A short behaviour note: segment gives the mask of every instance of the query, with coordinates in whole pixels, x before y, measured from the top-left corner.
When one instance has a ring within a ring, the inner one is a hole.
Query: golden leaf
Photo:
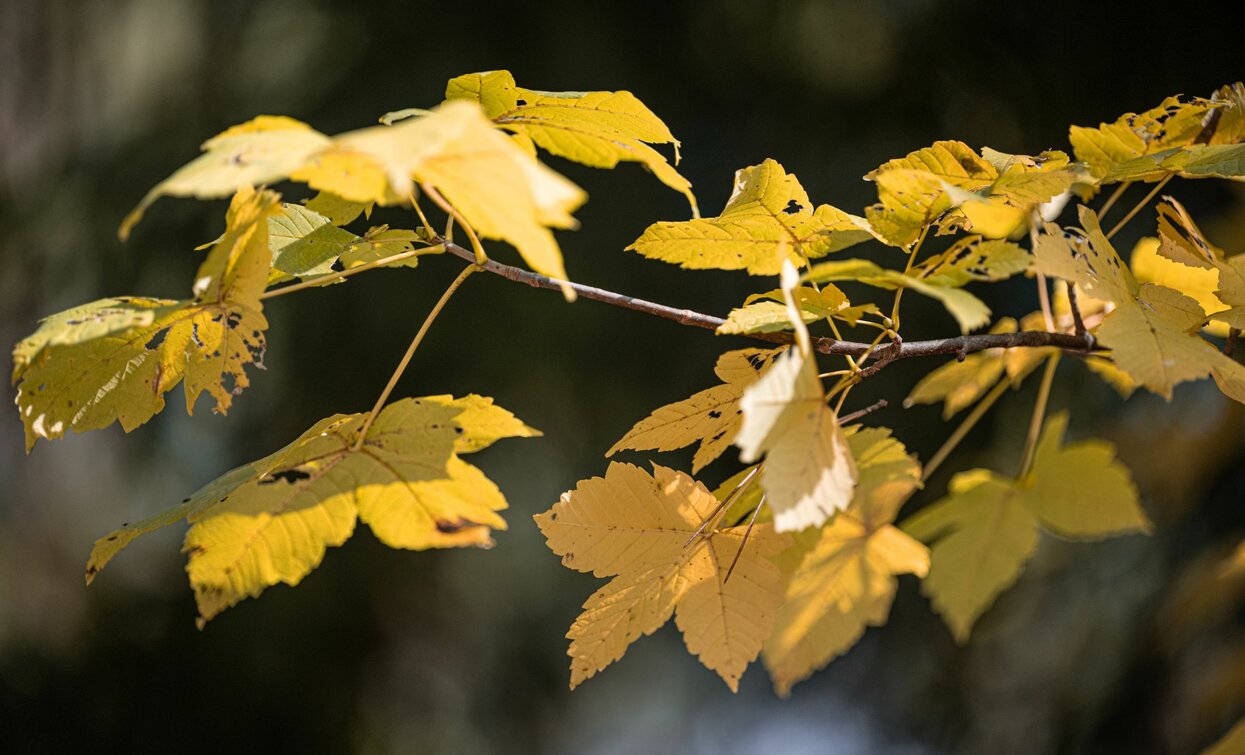
[[[745,270],[754,275],[777,274],[786,259],[799,266],[807,259],[817,258],[874,237],[866,222],[828,205],[814,206],[795,176],[786,173],[776,161],[767,159],[763,163],[736,172],[734,192],[719,217],[676,222],[661,221],[652,225],[628,248],[646,257],[673,263],[691,269]]]

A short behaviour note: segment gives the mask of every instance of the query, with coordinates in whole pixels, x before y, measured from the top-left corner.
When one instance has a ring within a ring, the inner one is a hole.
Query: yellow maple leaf
[[[660,119],[630,92],[544,92],[518,87],[508,70],[461,75],[448,82],[446,100],[464,99],[479,102],[488,116],[503,129],[522,136],[549,153],[597,168],[613,168],[621,161],[639,162],[661,181],[687,198],[694,215],[698,215],[697,204],[690,185],[651,144],[674,144],[677,164],[679,143]]]
[[[659,408],[635,425],[606,452],[607,457],[626,449],[668,451],[699,443],[693,459],[693,474],[716,459],[733,441],[740,425],[739,401],[745,388],[755,382],[780,350],[745,349],[728,352],[719,357],[714,371],[723,383],[699,392],[688,398]]]
[[[534,517],[549,545],[568,568],[614,579],[590,597],[569,632],[572,688],[620,658],[631,643],[663,626],[673,614],[689,651],[724,680],[734,692],[747,665],[757,657],[772,625],[774,612],[783,600],[784,576],[769,558],[791,544],[788,536],[777,534],[769,524],[754,525],[743,544],[748,527],[711,528],[693,538],[718,505],[714,495],[687,475],[655,465],[653,476],[633,465],[611,462],[604,477],[582,481],[547,512]],[[734,561],[734,571],[725,578]]]
[[[724,323],[714,331],[719,334],[744,334],[778,332],[793,329],[781,289],[761,294],[754,294],[747,297],[743,306],[732,310]],[[826,284],[819,290],[809,287],[800,287],[793,291],[801,311],[802,320],[807,324],[830,318],[840,319],[853,325],[863,314],[879,312],[874,304],[852,306],[844,293],[832,284]]]
[[[1115,459],[1113,446],[1100,440],[1063,444],[1068,419],[1064,413],[1047,420],[1030,472],[1022,479],[1009,479],[983,468],[957,474],[950,483],[948,496],[925,508],[903,523],[902,530],[931,546],[932,565],[922,587],[959,642],[966,641],[976,621],[1005,589],[1012,585],[1037,546],[1038,525],[1061,537],[1078,540],[1095,540],[1110,536],[1149,532],[1152,526],[1138,503],[1136,488],[1126,468]]]
[[[921,466],[884,428],[872,428],[854,432],[848,440],[859,469],[860,481],[850,507],[819,530],[808,530],[796,536],[796,544],[779,558],[796,564],[788,586],[787,599],[776,615],[774,629],[762,652],[777,693],[786,696],[794,684],[806,678],[852,647],[868,627],[884,624],[896,591],[896,577],[907,572],[924,578],[929,566],[929,553],[925,546],[891,525],[900,506],[920,485]]]
[[[164,408],[164,394],[184,379],[187,411],[192,413],[197,397],[206,390],[215,400],[215,411],[227,413],[234,396],[250,384],[244,367],[262,359],[267,325],[259,298],[266,284],[270,261],[268,218],[277,211],[277,194],[252,191],[245,187],[236,194],[226,216],[227,231],[214,245],[197,273],[193,299],[182,301],[128,297],[102,300],[45,318],[38,330],[15,347],[13,380],[18,386],[16,401],[26,429],[27,449],[39,438],[56,439],[69,430],[82,432],[119,422],[128,433]]]
[[[677,264],[688,269],[742,269],[754,275],[777,275],[785,260],[801,267],[805,260],[820,257],[874,237],[865,220],[827,205],[814,206],[795,176],[786,173],[776,161],[767,158],[762,164],[742,169],[736,173],[734,191],[722,213],[716,217],[677,222],[662,221],[649,226],[638,240],[626,248],[647,257]]]
[[[504,240],[514,245],[534,271],[560,279],[567,278],[560,251],[548,227],[569,228],[576,226],[571,214],[587,197],[577,186],[542,164],[495,129],[478,104],[452,100],[425,116],[407,119],[393,126],[377,126],[337,136],[332,145],[289,176],[320,190],[329,191],[349,201],[394,204],[394,197],[410,196],[415,181],[436,187],[482,237]]]
[[[1130,176],[1118,170],[1119,166],[1135,159],[1174,147],[1193,144],[1203,130],[1203,121],[1211,111],[1221,105],[1197,97],[1184,103],[1177,97],[1168,97],[1157,106],[1141,113],[1126,113],[1111,123],[1102,123],[1097,127],[1071,126],[1069,138],[1078,159],[1087,164],[1092,172],[1106,183],[1121,180],[1149,180],[1149,177]]]
[[[1196,300],[1179,291],[1152,283],[1140,283],[1103,234],[1093,210],[1079,208],[1084,237],[1049,226],[1039,239],[1035,253],[1037,270],[1081,286],[1093,296],[1115,305],[1095,332],[1100,343],[1112,350],[1111,361],[1138,383],[1170,400],[1174,386],[1182,382],[1212,377],[1227,396],[1239,401],[1245,400],[1245,369],[1198,335],[1207,315]],[[1224,293],[1222,277],[1218,294]],[[1219,263],[1231,272],[1233,266]]]
[[[565,281],[566,277],[560,250],[549,228],[573,228],[577,223],[570,214],[587,199],[582,189],[541,163],[494,127],[477,102],[453,101],[392,126],[377,126],[328,137],[290,118],[265,116],[227,131],[205,144],[206,153],[154,188],[122,225],[123,237],[153,200],[164,194],[204,197],[227,196],[243,186],[268,184],[287,179],[303,182],[333,198],[332,211],[350,214],[344,203],[366,208],[374,204],[393,205],[408,201],[417,182],[433,187],[444,196],[481,236],[513,244],[533,270]],[[574,298],[570,288],[565,288],[568,298]]]
[[[98,540],[87,564],[88,582],[121,550],[140,535],[184,518],[191,522],[183,551],[189,554],[188,572],[202,622],[277,583],[295,585],[320,563],[327,548],[343,544],[352,534],[357,519],[367,523],[379,540],[394,548],[419,549],[491,545],[491,530],[507,527],[497,512],[507,506],[499,490],[478,469],[458,458],[506,437],[530,437],[540,434],[485,398],[472,395],[456,400],[446,395],[402,400],[383,408],[358,447],[356,441],[366,419],[366,414],[338,415],[322,420],[285,448],[265,458],[231,471],[168,511],[120,529]]]

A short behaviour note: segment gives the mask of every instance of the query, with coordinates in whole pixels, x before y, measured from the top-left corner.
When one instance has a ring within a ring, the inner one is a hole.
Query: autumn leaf
[[[534,271],[563,280],[567,278],[559,248],[549,228],[575,228],[573,213],[587,198],[581,189],[540,162],[498,131],[476,103],[453,101],[393,125],[367,128],[329,138],[290,118],[263,117],[229,130],[205,144],[206,153],[154,188],[121,227],[123,237],[153,200],[164,194],[205,197],[227,196],[241,187],[289,179],[306,183],[333,199],[326,209],[349,216],[348,206],[395,205],[410,201],[419,182],[440,191],[481,237],[512,243]],[[569,286],[563,291],[573,299]]]
[[[177,507],[116,531],[98,540],[88,562],[87,582],[137,536],[185,518],[191,522],[183,550],[190,555],[187,568],[202,621],[277,583],[296,585],[320,563],[327,548],[343,544],[353,532],[356,520],[366,522],[380,541],[394,548],[421,549],[491,545],[491,529],[505,529],[506,523],[496,512],[507,506],[499,490],[478,469],[458,458],[506,437],[531,437],[538,434],[487,398],[471,395],[458,399],[442,396],[400,400],[384,408],[366,431],[362,444],[355,443],[365,426],[366,414],[336,415],[319,422],[287,447],[265,458],[239,468],[208,485]]]
[[[869,626],[880,626],[886,622],[895,593],[897,575],[911,573],[923,578],[929,569],[929,553],[926,547],[892,525],[899,508],[920,485],[921,466],[885,428],[868,428],[851,434],[847,442],[858,466],[860,480],[850,507],[820,529],[798,533],[795,544],[777,558],[796,562],[788,587],[787,599],[777,614],[772,634],[764,646],[763,657],[777,692],[786,697],[791,687],[851,648]]]
[[[547,512],[534,517],[552,551],[560,555],[565,567],[613,579],[590,597],[569,632],[572,689],[620,658],[633,641],[658,629],[673,616],[688,649],[735,690],[748,664],[757,657],[772,625],[774,613],[783,600],[783,575],[769,558],[791,544],[789,537],[775,533],[769,524],[755,524],[744,543],[747,527],[707,528],[697,536],[705,519],[716,511],[718,500],[704,486],[682,473],[654,465],[653,476],[633,465],[611,462],[604,477],[582,481]],[[738,557],[728,580],[726,574]]]
[[[1029,268],[1032,260],[1031,255],[1018,245],[1009,241],[984,239],[980,236],[967,236],[957,241],[943,252],[931,256],[915,267],[912,275],[930,285],[950,287],[962,287],[976,281],[998,282],[1024,272]]]
[[[740,449],[740,460],[746,464],[765,459],[760,479],[778,533],[819,526],[850,503],[858,473],[836,414],[827,405],[814,353],[794,295],[798,275],[789,261],[784,267],[782,281],[789,317],[796,331],[797,347],[778,356],[768,371],[745,389],[739,403],[744,418],[734,442]]]
[[[679,143],[664,123],[630,92],[542,92],[518,87],[508,70],[461,75],[449,81],[446,92],[447,101],[462,99],[479,102],[487,116],[504,129],[520,136],[552,154],[596,168],[613,168],[621,161],[639,162],[661,181],[687,198],[694,215],[698,216],[697,204],[690,185],[651,144],[674,144],[677,163]]]
[[[747,297],[743,307],[733,309],[724,323],[715,330],[719,334],[744,334],[777,332],[791,330],[792,326],[781,289]],[[864,313],[878,313],[876,306],[870,304],[853,307],[844,293],[832,284],[827,284],[819,290],[809,287],[798,287],[794,292],[804,322],[808,324],[829,318],[843,319],[853,325]]]
[[[740,425],[741,417],[739,402],[745,388],[755,382],[776,356],[780,350],[745,349],[725,353],[718,360],[714,370],[723,383],[700,392],[686,399],[661,407],[639,422],[606,452],[607,458],[622,450],[652,450],[668,451],[699,443],[693,459],[693,474],[710,463],[731,445]]]
[[[998,176],[997,170],[966,144],[956,141],[939,141],[930,146],[889,161],[864,177],[877,185],[879,202],[866,209],[866,217],[873,228],[891,245],[910,248],[928,225],[970,196],[972,192],[989,186]]]
[[[638,240],[627,248],[647,257],[677,264],[687,269],[706,269],[745,270],[752,275],[775,275],[787,259],[799,267],[808,259],[818,258],[872,238],[872,231],[864,220],[827,205],[814,206],[795,176],[786,173],[776,161],[767,159],[762,164],[742,169],[736,173],[733,194],[719,217],[676,222],[662,221],[649,226]]]
[[[1136,180],[1140,177],[1124,178],[1118,169],[1120,165],[1138,158],[1175,147],[1193,144],[1203,132],[1204,122],[1211,111],[1222,105],[1198,97],[1184,103],[1177,97],[1168,97],[1157,106],[1141,113],[1126,113],[1111,123],[1102,123],[1097,127],[1071,126],[1069,138],[1077,158],[1088,165],[1091,171],[1107,184],[1117,180]]]
[[[277,210],[277,194],[251,191],[245,187],[236,194],[227,213],[225,234],[213,245],[196,277],[193,299],[182,301],[128,297],[102,300],[46,318],[36,332],[15,346],[13,382],[18,385],[17,404],[25,427],[28,451],[39,438],[54,439],[71,429],[80,432],[105,427],[117,420],[128,433],[164,408],[164,394],[184,379],[187,411],[192,413],[197,397],[206,390],[215,400],[215,411],[227,413],[234,396],[250,385],[245,366],[262,361],[267,324],[260,300],[271,262],[267,221]]]
[[[1140,283],[1103,234],[1093,211],[1082,206],[1080,216],[1085,236],[1064,232],[1050,225],[1039,238],[1035,256],[1037,270],[1079,285],[1091,295],[1116,305],[1094,333],[1101,344],[1110,349],[1113,363],[1144,387],[1169,399],[1176,384],[1212,376],[1225,394],[1238,401],[1245,400],[1245,367],[1226,356],[1197,334],[1207,316],[1196,300],[1176,290],[1152,283]]]
[[[344,226],[352,222],[362,214],[370,218],[375,203],[369,202],[352,202],[330,192],[320,192],[303,202],[306,208],[328,219],[336,226]]]
[[[567,278],[558,246],[549,228],[573,228],[576,224],[570,214],[587,198],[579,188],[538,161],[498,131],[477,104],[453,100],[427,115],[411,118],[391,126],[378,126],[340,135],[329,146],[291,174],[291,178],[350,201],[393,204],[414,192],[413,181],[433,186],[458,210],[481,236],[513,243],[533,270],[563,280]]]
[[[1039,527],[1066,539],[1095,540],[1110,536],[1149,532],[1152,526],[1138,503],[1136,488],[1126,468],[1115,459],[1112,445],[1094,440],[1063,445],[1068,420],[1064,413],[1047,420],[1030,472],[1021,479],[1009,479],[983,468],[957,474],[949,484],[949,495],[915,514],[901,525],[904,531],[931,546],[932,565],[922,587],[958,642],[966,641],[975,622],[1016,579],[1037,546]]]
[[[331,142],[329,137],[316,131],[306,124],[284,116],[260,116],[252,120],[232,127],[205,142],[202,147],[204,154],[187,164],[149,191],[137,207],[125,219],[118,233],[124,241],[149,206],[158,198],[166,195],[210,199],[230,196],[240,188],[274,183],[282,179]]]
[[[1049,349],[1029,348],[1002,349],[994,348],[966,355],[933,369],[918,382],[904,402],[905,408],[918,404],[944,403],[942,419],[949,419],[963,409],[975,403],[1005,375],[1014,384],[1018,385],[1048,353]],[[1002,318],[989,332],[996,334],[1017,332],[1017,322],[1011,318]]]

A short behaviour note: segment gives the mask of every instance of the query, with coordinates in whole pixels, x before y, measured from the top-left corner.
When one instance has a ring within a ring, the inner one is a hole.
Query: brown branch
[[[1029,348],[1052,347],[1071,352],[1088,353],[1094,350],[1093,338],[1088,333],[1080,335],[1039,331],[1022,331],[1011,333],[985,334],[888,344],[873,351],[877,368],[880,363],[915,357],[972,353],[994,348]],[[720,318],[686,309],[679,309],[595,287],[572,282],[566,282],[490,260],[480,266],[482,270],[537,289],[561,291],[564,284],[569,285],[580,297],[647,314],[689,326],[715,330],[726,321]],[[817,352],[829,355],[860,356],[871,351],[871,344],[822,337],[813,339],[812,345]],[[779,344],[795,343],[791,333],[757,333],[747,336],[754,339]],[[443,242],[447,251],[473,264],[477,261],[474,252],[451,242]]]

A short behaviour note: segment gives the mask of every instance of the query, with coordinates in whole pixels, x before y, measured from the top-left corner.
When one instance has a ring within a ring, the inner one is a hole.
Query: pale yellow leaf
[[[653,476],[628,464],[611,463],[604,477],[583,481],[549,510],[535,518],[549,545],[567,567],[615,579],[589,598],[571,630],[572,687],[619,659],[632,641],[659,628],[669,618],[672,608],[688,649],[735,690],[746,666],[756,658],[772,626],[774,612],[782,602],[785,585],[782,573],[769,559],[790,544],[790,538],[774,532],[770,524],[756,524],[743,542],[747,527],[710,528],[693,538],[718,504],[713,494],[686,475],[655,465]],[[726,572],[739,556],[729,580]]]

